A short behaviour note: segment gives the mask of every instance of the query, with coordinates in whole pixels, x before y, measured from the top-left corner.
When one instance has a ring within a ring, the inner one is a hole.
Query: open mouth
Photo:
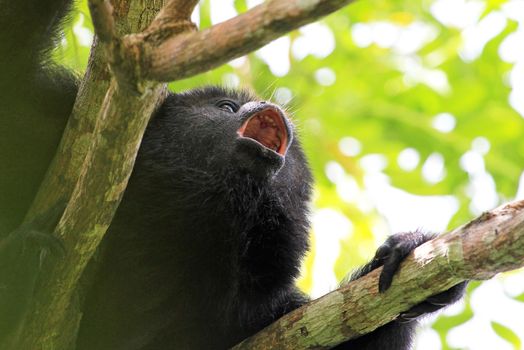
[[[283,156],[285,155],[288,143],[288,132],[282,115],[278,111],[273,108],[268,108],[252,115],[249,119],[244,122],[237,132],[240,137],[253,139],[263,146]]]

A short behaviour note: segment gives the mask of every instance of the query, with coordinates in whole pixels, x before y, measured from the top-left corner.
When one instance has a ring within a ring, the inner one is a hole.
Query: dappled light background
[[[393,232],[419,229],[440,232],[455,227],[508,200],[524,197],[524,0],[406,0],[402,1],[370,0],[355,3],[339,12],[277,40],[254,53],[237,59],[214,71],[171,84],[174,92],[208,83],[255,89],[262,97],[285,105],[300,134],[316,178],[314,202],[312,208],[312,249],[305,262],[299,286],[315,298],[336,287],[339,280],[353,268],[368,261],[377,247]],[[443,349],[521,349],[524,338],[524,273],[517,271],[500,276],[488,282],[471,284],[466,300],[450,308],[441,317],[428,319],[419,332],[416,349],[430,350]],[[58,61],[82,73],[85,68],[93,33],[85,1],[81,1],[54,57]],[[201,29],[226,20],[261,2],[242,0],[202,1],[193,17]]]

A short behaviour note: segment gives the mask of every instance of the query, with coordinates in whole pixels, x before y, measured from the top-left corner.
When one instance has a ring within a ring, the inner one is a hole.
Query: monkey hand
[[[405,257],[411,253],[415,248],[428,241],[434,238],[435,234],[427,234],[417,231],[413,232],[401,233],[389,237],[383,245],[379,247],[372,262],[375,266],[384,266],[379,279],[379,292],[385,292],[391,285],[393,277]],[[465,292],[467,282],[462,282],[446,291],[432,296],[403,313],[396,320],[400,322],[410,322],[416,319],[420,316],[434,312],[442,308],[452,304],[462,298]]]
[[[51,210],[51,214],[47,214],[19,227],[0,240],[0,344],[4,336],[11,333],[17,326],[27,310],[33,295],[37,280],[41,270],[44,259],[48,256],[60,257],[64,255],[64,249],[61,240],[51,235],[52,229],[48,227],[56,225],[56,217],[50,219],[48,215],[55,216],[54,210]],[[39,221],[47,223],[40,226]]]

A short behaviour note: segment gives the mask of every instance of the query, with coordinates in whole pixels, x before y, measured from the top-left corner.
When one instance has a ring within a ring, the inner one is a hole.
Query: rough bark
[[[28,214],[28,220],[49,208],[56,207],[58,202],[67,202],[66,210],[55,233],[62,241],[67,252],[64,258],[46,265],[34,298],[34,303],[18,332],[0,347],[8,349],[72,349],[81,315],[79,308],[78,282],[88,261],[94,253],[106,230],[117,207],[131,171],[141,137],[154,107],[165,93],[165,85],[155,86],[142,97],[118,89],[109,70],[103,48],[95,37],[85,76],[81,82],[73,110],[57,152]],[[146,8],[143,2],[129,2],[125,0],[113,1],[116,36],[133,31],[144,30],[163,5],[158,0]]]
[[[512,202],[484,214],[467,224],[432,240],[415,249],[403,263],[390,289],[383,293],[378,292],[378,280],[381,268],[326,295],[286,315],[257,334],[233,348],[235,350],[279,349],[283,350],[328,349],[342,342],[370,332],[379,327],[393,320],[402,312],[419,303],[430,296],[444,291],[465,280],[481,280],[488,279],[499,273],[524,266],[524,200]]]

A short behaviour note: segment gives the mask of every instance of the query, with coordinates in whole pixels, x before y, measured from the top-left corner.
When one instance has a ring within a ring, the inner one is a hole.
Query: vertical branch
[[[144,131],[150,116],[165,94],[165,85],[159,84],[149,90],[146,96],[131,96],[113,80],[105,97],[94,131],[95,138],[83,165],[81,174],[58,228],[58,234],[62,237],[67,255],[60,263],[48,267],[46,279],[42,281],[35,295],[37,311],[29,315],[24,325],[24,338],[19,340],[15,349],[65,349],[64,344],[69,343],[71,335],[60,332],[72,320],[64,319],[64,313],[56,310],[67,310],[81,275],[109,226],[125,189],[134,164],[135,157]],[[122,123],[122,116],[134,116]]]
[[[61,239],[67,252],[64,258],[45,261],[39,280],[39,286],[35,293],[26,317],[20,327],[20,331],[6,339],[0,346],[3,349],[31,350],[36,349],[68,349],[73,347],[81,317],[78,294],[82,292],[78,282],[88,261],[96,249],[108,226],[116,209],[132,167],[145,125],[155,107],[165,95],[165,85],[158,85],[152,88],[147,95],[130,100],[126,91],[116,92],[116,84],[109,83],[112,78],[108,66],[101,43],[115,43],[117,29],[145,27],[141,24],[142,17],[137,15],[146,11],[144,2],[115,1],[114,12],[107,1],[93,0],[92,5],[97,31],[85,75],[81,82],[73,110],[56,154],[27,216],[26,221],[56,206],[58,201],[67,201],[67,207],[55,235]],[[103,138],[104,131],[114,128],[121,123],[118,140],[121,146],[116,146],[113,141]],[[103,112],[114,99],[129,108],[111,113]],[[122,154],[111,157],[113,147]],[[147,10],[156,12],[160,9],[148,6]],[[124,121],[118,116],[125,116],[134,122]],[[114,174],[120,174],[120,181],[113,177]],[[115,173],[107,169],[118,169]],[[135,114],[142,117],[134,119]]]

